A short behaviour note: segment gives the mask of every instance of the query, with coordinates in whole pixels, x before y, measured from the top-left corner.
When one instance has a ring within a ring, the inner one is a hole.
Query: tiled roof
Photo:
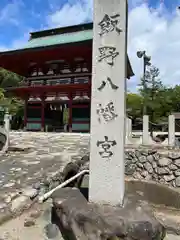
[[[69,33],[59,34],[37,38],[31,39],[24,47],[24,49],[30,48],[43,47],[55,45],[71,43],[80,42],[88,40],[92,40],[93,36],[93,30],[85,30],[83,31],[78,31]]]

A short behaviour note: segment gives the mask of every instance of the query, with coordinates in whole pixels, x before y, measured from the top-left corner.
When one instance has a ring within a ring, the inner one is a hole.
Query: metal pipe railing
[[[62,183],[58,186],[50,191],[39,197],[39,202],[41,203],[45,201],[49,198],[50,198],[53,193],[57,190],[66,186],[70,183],[75,180],[79,177],[84,174],[89,173],[89,170],[84,170],[80,172],[75,175],[64,182]]]

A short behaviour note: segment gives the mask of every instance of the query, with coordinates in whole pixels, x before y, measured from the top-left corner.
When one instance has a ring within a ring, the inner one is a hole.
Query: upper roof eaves
[[[83,30],[85,31],[80,31],[69,33],[59,34],[48,36],[36,38],[31,39],[24,47],[26,49],[31,48],[44,47],[54,45],[58,45],[71,43],[87,41],[88,40],[92,40],[93,36],[93,30]]]
[[[93,23],[85,23],[87,24],[82,24],[78,25],[65,27],[61,28],[50,29],[41,31],[35,32],[30,33],[30,38],[28,42],[21,48],[16,49],[12,49],[8,51],[0,52],[3,53],[10,53],[17,52],[25,50],[28,50],[53,46],[56,45],[60,45],[65,44],[82,42],[90,40],[94,39],[93,38]]]
[[[86,24],[82,24],[70,26],[58,28],[49,29],[40,31],[32,32],[30,34],[30,40],[36,38],[46,37],[49,36],[62,34],[69,33],[73,33],[78,31],[91,30],[93,29],[93,23],[84,23]]]

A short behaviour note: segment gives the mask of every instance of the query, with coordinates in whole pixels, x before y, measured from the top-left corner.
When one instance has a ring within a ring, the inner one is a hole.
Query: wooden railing
[[[90,83],[91,79],[91,73],[77,73],[75,74],[67,74],[52,76],[41,76],[29,77],[24,80],[26,81],[21,82],[20,87],[25,86],[33,86],[50,85],[48,86],[56,85],[73,84],[86,84]]]

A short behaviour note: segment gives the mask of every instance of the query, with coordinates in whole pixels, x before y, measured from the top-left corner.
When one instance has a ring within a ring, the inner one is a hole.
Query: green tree
[[[4,89],[2,88],[0,88],[0,101],[4,99]]]
[[[166,96],[168,100],[169,111],[170,113],[175,112],[180,112],[180,85],[176,85],[175,87],[168,88],[166,94]]]
[[[166,90],[159,77],[160,73],[159,69],[157,67],[153,66],[152,66],[146,71],[145,78],[145,85],[144,87],[143,80],[141,80],[139,91],[139,92],[143,99],[143,106],[145,103],[146,113],[146,114],[150,116],[150,121],[153,122],[157,122],[162,116],[162,105],[164,102],[165,94]]]
[[[0,106],[4,108],[5,110],[7,107],[10,113],[10,114],[14,115],[21,110],[23,105],[23,101],[15,97],[7,91],[6,90],[7,88],[12,87],[18,87],[23,79],[24,78],[14,73],[8,71],[2,68],[0,68]]]
[[[127,95],[126,104],[127,112],[130,117],[134,120],[136,120],[138,118],[142,118],[142,114],[143,100],[142,96],[139,94],[132,93],[128,93]]]
[[[20,83],[23,79],[23,77],[16,74],[12,72],[6,70],[2,68],[0,68],[0,88],[7,89],[5,88],[12,87],[16,87],[20,85]]]

